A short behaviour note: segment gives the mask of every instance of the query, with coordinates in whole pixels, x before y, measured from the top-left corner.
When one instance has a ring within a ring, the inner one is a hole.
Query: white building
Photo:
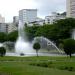
[[[52,12],[51,16],[46,16],[45,19],[45,23],[48,24],[53,24],[53,22],[57,21],[55,20],[65,19],[66,15],[62,15],[55,12]]]
[[[43,25],[45,22],[45,20],[41,18],[37,18],[36,20],[36,24],[41,25]]]
[[[0,15],[0,23],[5,23],[5,18]]]
[[[66,0],[66,4],[67,12],[67,17],[75,18],[75,0]]]
[[[19,19],[23,24],[27,23],[28,25],[28,23],[36,21],[37,15],[37,9],[23,9],[19,11]]]
[[[31,26],[35,25],[38,26],[42,26],[45,22],[45,20],[41,18],[37,17],[35,21],[29,23],[28,25]]]

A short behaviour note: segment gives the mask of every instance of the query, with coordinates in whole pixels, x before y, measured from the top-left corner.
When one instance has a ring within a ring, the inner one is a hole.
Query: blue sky
[[[4,17],[5,17],[6,22],[12,22],[13,16],[18,16],[18,11],[22,9],[38,9],[38,15],[39,17],[43,17],[43,18],[47,15],[48,15],[52,12],[62,12],[66,11],[66,0],[0,0],[0,14]]]

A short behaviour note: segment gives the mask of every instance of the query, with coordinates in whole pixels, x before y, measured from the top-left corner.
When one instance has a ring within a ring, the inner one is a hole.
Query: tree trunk
[[[71,57],[71,51],[70,53],[70,59]]]
[[[37,58],[38,56],[38,50],[36,50]]]

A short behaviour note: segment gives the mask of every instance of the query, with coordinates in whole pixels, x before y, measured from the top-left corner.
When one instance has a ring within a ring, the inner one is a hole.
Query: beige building
[[[66,0],[66,4],[67,12],[67,17],[70,17],[75,18],[75,0]]]
[[[18,29],[18,27],[12,23],[8,23],[8,33],[12,32]]]

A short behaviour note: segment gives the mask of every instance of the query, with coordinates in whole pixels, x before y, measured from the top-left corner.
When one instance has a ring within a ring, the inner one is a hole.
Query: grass
[[[67,68],[71,68],[71,66],[74,70],[75,68],[75,57],[72,57],[71,59],[68,57],[37,57],[39,58],[35,57],[10,57],[4,56],[6,57],[0,57],[0,75],[75,75],[75,71],[70,71],[62,68],[65,68],[63,67]],[[32,65],[30,64],[35,64],[39,63],[37,64],[43,63],[47,63],[45,64],[49,63],[50,62],[49,66],[50,65],[49,67],[38,66],[36,65]]]

